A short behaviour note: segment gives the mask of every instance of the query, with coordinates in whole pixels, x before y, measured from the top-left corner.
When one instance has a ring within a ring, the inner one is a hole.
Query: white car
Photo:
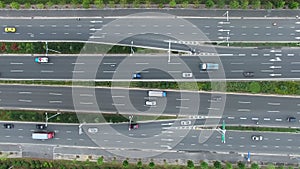
[[[182,73],[182,77],[185,78],[190,78],[194,75],[191,73]]]
[[[144,103],[148,106],[156,106],[156,101],[149,101],[149,100]]]
[[[88,132],[94,134],[98,132],[98,128],[88,128]]]
[[[254,135],[251,137],[253,141],[262,141],[263,139],[264,138],[260,135]]]
[[[36,57],[35,60],[36,63],[48,63],[49,61],[48,57]]]
[[[181,121],[181,125],[191,125],[191,121]]]

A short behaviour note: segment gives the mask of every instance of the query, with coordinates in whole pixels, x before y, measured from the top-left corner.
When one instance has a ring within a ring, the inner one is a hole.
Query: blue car
[[[139,73],[134,73],[133,75],[133,79],[141,79],[141,74]]]

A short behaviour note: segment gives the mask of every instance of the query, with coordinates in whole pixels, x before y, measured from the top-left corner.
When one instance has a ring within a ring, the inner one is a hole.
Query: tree
[[[1,1],[0,2],[0,8],[5,8],[6,5]]]
[[[139,8],[140,6],[140,0],[134,0],[133,3],[133,7],[135,8]]]
[[[220,8],[224,8],[225,4],[225,0],[217,0],[217,7]]]
[[[252,7],[255,9],[259,9],[261,6],[261,1],[259,0],[253,0],[252,3]]]
[[[125,169],[129,167],[129,162],[126,160],[124,160],[123,163],[123,168],[125,168]]]
[[[78,0],[71,0],[71,5],[72,3],[73,8],[76,8],[78,4]]]
[[[285,1],[283,0],[275,0],[277,1],[273,1],[275,2],[273,3],[275,8],[283,8],[285,4]]]
[[[202,163],[201,161],[200,167],[201,165],[201,169],[208,169],[208,163],[204,161]]]
[[[211,8],[215,5],[213,1],[214,0],[207,0],[205,4],[206,6],[206,8]]]
[[[291,9],[298,9],[299,5],[299,3],[294,1],[293,1],[289,3],[288,7]]]
[[[126,6],[126,2],[127,4],[126,0],[120,0],[120,4],[122,8],[125,8]]]
[[[272,9],[273,7],[273,6],[272,2],[268,1],[267,1],[265,5],[265,9]]]
[[[259,169],[259,165],[256,163],[252,163],[251,165],[251,169]]]
[[[182,8],[188,8],[189,4],[190,3],[186,0],[187,1],[183,1],[182,6]]]
[[[90,1],[88,0],[83,0],[83,3],[82,1],[83,8],[87,8],[86,9],[90,7]]]
[[[155,167],[155,163],[151,161],[148,166],[149,166],[150,169],[153,169]]]
[[[187,167],[190,169],[194,169],[194,164],[192,160],[188,160],[187,163]]]
[[[36,5],[38,9],[44,9],[44,4],[40,3]]]
[[[103,165],[104,157],[102,156],[98,158],[97,161],[97,165],[99,165],[99,166]]]
[[[240,161],[239,163],[238,161],[238,168],[241,169],[245,169],[246,168],[244,163]]]
[[[229,4],[231,9],[235,9],[239,8],[239,2],[236,0],[231,0]]]
[[[31,8],[31,4],[28,2],[24,4],[24,7],[28,9]]]
[[[195,8],[199,8],[200,4],[199,0],[195,0],[193,1],[194,5]]]
[[[247,0],[241,0],[241,8],[243,9],[247,9],[249,4],[249,1]]]
[[[115,4],[114,0],[110,0],[109,2],[109,6],[110,8],[114,8],[115,6]]]
[[[143,167],[142,162],[140,159],[137,163],[137,167],[140,169]]]
[[[175,0],[171,0],[169,3],[169,6],[172,8],[176,7],[176,1]]]
[[[275,169],[275,166],[272,164],[268,164],[267,169]]]
[[[259,93],[261,91],[261,87],[259,83],[257,82],[251,82],[249,86],[250,92],[253,93]]]
[[[217,161],[214,162],[214,167],[217,169],[221,169],[222,167],[221,162]]]
[[[17,2],[12,2],[11,4],[10,2],[10,7],[14,9],[19,9],[20,8],[20,4]]]
[[[50,8],[55,4],[51,1],[49,1],[45,4],[49,7],[47,8]]]
[[[95,0],[94,3],[95,4],[97,8],[104,8],[104,4],[103,0]]]
[[[228,162],[226,164],[226,169],[232,169],[232,164]]]

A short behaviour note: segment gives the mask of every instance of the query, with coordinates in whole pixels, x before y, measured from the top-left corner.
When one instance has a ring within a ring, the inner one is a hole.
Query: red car
[[[140,126],[136,123],[132,123],[134,124],[130,124],[129,127],[131,129],[138,129],[139,127]]]

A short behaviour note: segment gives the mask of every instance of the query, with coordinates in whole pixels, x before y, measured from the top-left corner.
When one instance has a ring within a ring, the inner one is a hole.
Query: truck
[[[148,96],[151,97],[166,97],[167,95],[168,94],[164,91],[148,91]]]
[[[55,133],[53,132],[33,132],[32,135],[32,139],[41,140],[45,140],[54,138]]]
[[[219,68],[219,64],[215,63],[200,63],[200,70],[205,71],[214,70],[218,70]]]

